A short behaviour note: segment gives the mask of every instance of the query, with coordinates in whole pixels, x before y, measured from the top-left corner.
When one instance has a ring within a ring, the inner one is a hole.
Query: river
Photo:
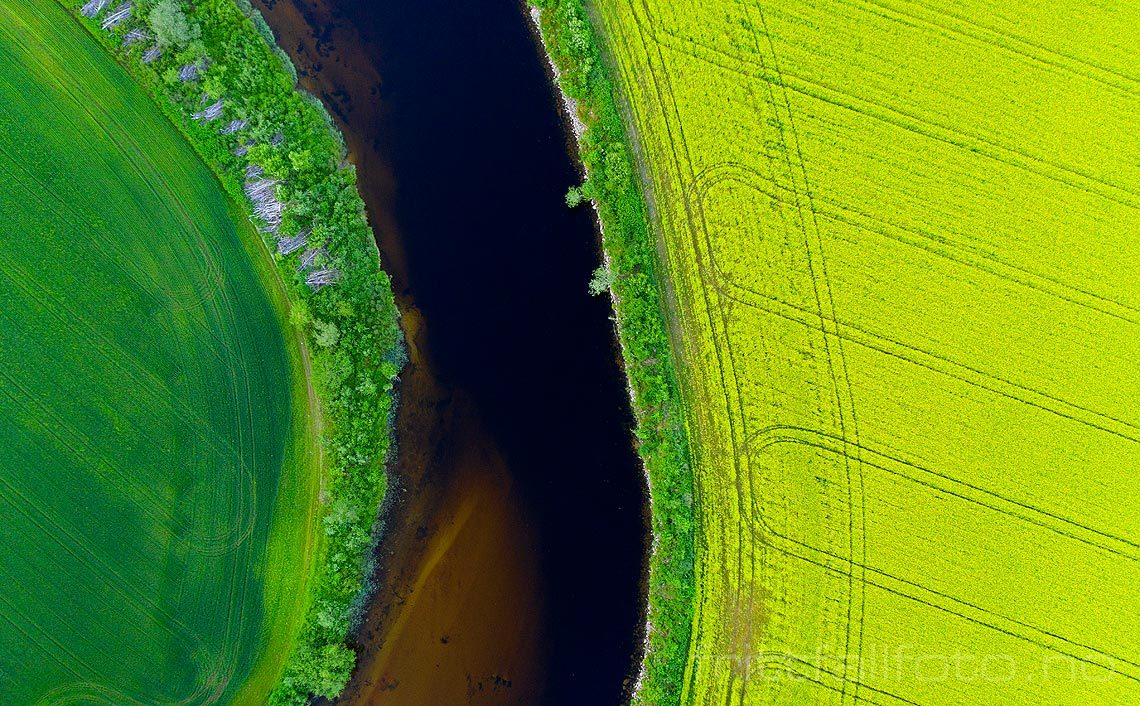
[[[629,433],[633,425],[606,297],[589,297],[586,286],[600,253],[591,212],[564,206],[564,191],[579,179],[554,94],[521,5],[510,2],[442,0],[266,0],[258,4],[301,73],[301,84],[324,100],[345,133],[387,271],[392,275],[409,339],[411,363],[402,377],[392,500],[378,557],[377,590],[358,635],[361,663],[340,703],[450,706],[454,704],[615,705],[626,701],[640,653],[647,524],[643,475]]]

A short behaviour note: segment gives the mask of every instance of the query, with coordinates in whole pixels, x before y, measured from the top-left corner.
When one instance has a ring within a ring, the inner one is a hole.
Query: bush
[[[571,187],[567,192],[565,196],[566,205],[571,208],[577,207],[584,199],[582,191],[579,187]]]
[[[197,27],[190,25],[178,0],[160,0],[149,13],[148,21],[159,46],[165,49],[173,47],[178,48],[184,48],[192,41],[198,38],[200,33]]]
[[[610,290],[614,284],[615,278],[611,270],[603,265],[595,269],[589,282],[588,289],[591,295],[598,296]]]

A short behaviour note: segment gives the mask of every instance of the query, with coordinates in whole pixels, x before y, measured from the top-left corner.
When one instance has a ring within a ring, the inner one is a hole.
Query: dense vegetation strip
[[[389,279],[378,267],[378,254],[357,188],[354,168],[347,163],[342,139],[318,101],[296,90],[293,66],[275,44],[267,25],[245,0],[137,0],[132,4],[64,1],[83,18],[85,24],[121,61],[201,155],[236,202],[250,204],[267,246],[273,250],[291,302],[291,321],[304,331],[311,348],[316,390],[322,413],[324,471],[321,490],[323,543],[311,586],[303,627],[270,704],[303,704],[311,694],[334,696],[343,689],[356,658],[345,642],[366,589],[376,516],[384,495],[394,397],[393,384],[403,362],[402,340]]]
[[[573,101],[585,128],[579,140],[580,156],[589,177],[582,186],[570,191],[566,200],[572,206],[585,197],[595,204],[602,226],[606,266],[596,275],[591,287],[612,291],[619,337],[636,418],[638,447],[648,473],[651,495],[654,548],[650,562],[649,627],[642,676],[634,702],[650,704],[677,703],[685,668],[692,620],[694,541],[692,475],[683,409],[670,346],[655,240],[648,219],[646,203],[636,178],[627,135],[596,37],[581,0],[536,0],[544,43],[559,72],[560,89]]]

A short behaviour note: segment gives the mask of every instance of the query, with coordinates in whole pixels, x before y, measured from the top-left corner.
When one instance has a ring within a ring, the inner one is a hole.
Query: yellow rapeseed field
[[[694,450],[698,515],[696,612],[682,704],[1131,705],[1140,703],[1140,56],[1140,7],[1137,3],[913,0],[594,0],[590,2],[631,118],[672,288],[672,317]]]

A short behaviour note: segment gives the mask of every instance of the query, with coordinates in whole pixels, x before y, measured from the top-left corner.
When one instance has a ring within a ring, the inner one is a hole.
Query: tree
[[[615,276],[609,268],[604,265],[595,269],[593,273],[588,287],[590,294],[596,296],[605,292],[611,288],[615,280]]]
[[[352,650],[341,644],[328,644],[321,649],[318,665],[313,675],[312,688],[312,693],[329,698],[334,698],[342,692],[349,679],[356,660],[356,655]]]
[[[338,328],[334,323],[322,321],[318,319],[313,321],[314,327],[314,341],[319,345],[326,348],[336,345],[340,338],[340,332]]]
[[[619,142],[607,146],[603,167],[607,189],[614,191],[622,191],[628,187],[632,178],[632,171],[629,159],[623,147]]]
[[[156,40],[159,46],[165,48],[171,47],[182,48],[200,36],[200,30],[197,26],[190,23],[183,11],[179,0],[162,0],[152,9],[149,15],[149,23],[156,36]]]
[[[567,204],[572,209],[581,202],[581,189],[576,186],[570,188],[569,192],[567,192]]]

